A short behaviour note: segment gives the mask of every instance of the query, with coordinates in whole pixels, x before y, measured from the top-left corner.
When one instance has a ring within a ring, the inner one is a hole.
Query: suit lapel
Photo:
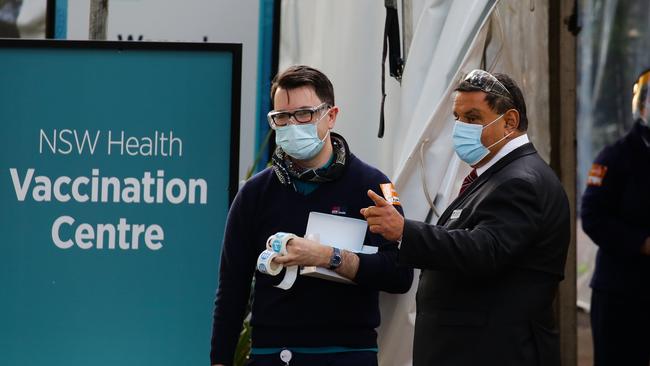
[[[451,203],[438,220],[437,225],[445,225],[449,218],[452,212],[462,205],[469,196],[480,188],[484,183],[488,181],[491,176],[513,161],[524,156],[536,153],[536,150],[532,144],[533,143],[527,143],[514,150],[502,158],[482,174],[460,195]]]

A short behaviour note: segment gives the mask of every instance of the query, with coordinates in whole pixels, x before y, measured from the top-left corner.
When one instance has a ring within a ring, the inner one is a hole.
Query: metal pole
[[[108,0],[91,0],[90,8],[89,29],[89,40],[106,40],[106,35],[108,12]]]
[[[413,20],[412,11],[413,9],[412,4],[412,0],[402,0],[402,23],[403,45],[402,49],[403,53],[402,57],[405,63],[406,63],[410,46],[413,36]]]

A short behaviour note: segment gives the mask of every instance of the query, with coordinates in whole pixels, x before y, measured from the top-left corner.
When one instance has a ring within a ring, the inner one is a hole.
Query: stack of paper
[[[335,247],[357,253],[365,253],[372,254],[377,252],[377,247],[367,246],[363,245],[367,229],[367,223],[363,220],[340,216],[315,212],[310,212],[305,237],[319,242],[322,244]],[[345,283],[354,283],[331,270],[320,267],[308,266],[301,269],[300,274]]]

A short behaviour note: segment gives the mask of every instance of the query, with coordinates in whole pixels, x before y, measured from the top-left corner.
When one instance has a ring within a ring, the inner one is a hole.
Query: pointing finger
[[[375,205],[379,207],[388,206],[390,205],[384,198],[378,195],[373,191],[369,189],[367,193],[369,198],[371,198],[375,204]]]

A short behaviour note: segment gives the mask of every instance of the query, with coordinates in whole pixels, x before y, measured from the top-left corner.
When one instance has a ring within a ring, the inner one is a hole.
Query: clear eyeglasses
[[[267,114],[267,119],[271,128],[275,129],[289,125],[292,118],[297,124],[305,124],[315,122],[314,115],[320,111],[329,107],[328,103],[323,103],[315,107],[297,109],[292,111],[272,111]]]
[[[513,99],[510,93],[504,85],[494,76],[488,72],[480,69],[475,69],[470,72],[465,76],[464,80],[473,86],[478,88],[482,91],[493,94],[501,96],[506,98]]]

